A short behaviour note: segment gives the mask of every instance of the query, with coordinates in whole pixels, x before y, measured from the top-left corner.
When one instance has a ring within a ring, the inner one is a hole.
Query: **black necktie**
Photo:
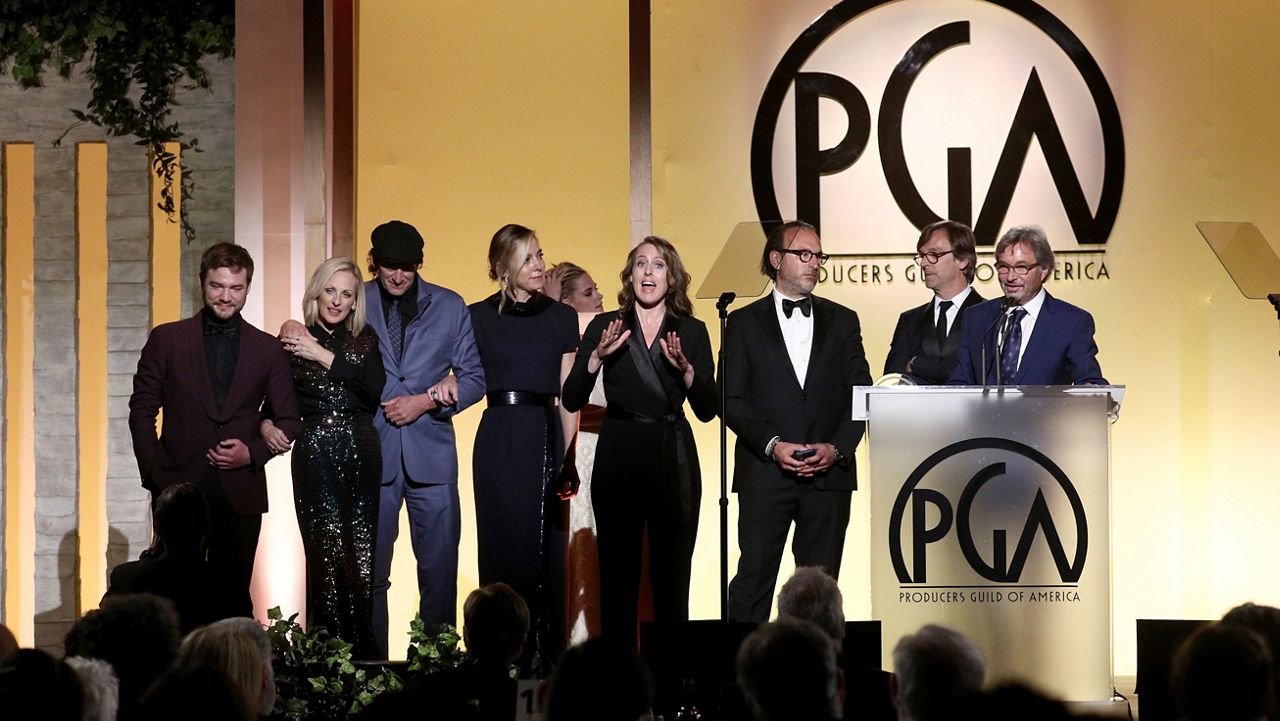
[[[811,298],[807,297],[794,301],[787,299],[782,299],[782,306],[785,317],[789,319],[791,318],[794,310],[798,308],[804,317],[810,317],[811,313]]]
[[[948,335],[947,312],[954,305],[952,301],[940,301],[936,327],[936,337],[938,345],[940,349],[944,347]]]

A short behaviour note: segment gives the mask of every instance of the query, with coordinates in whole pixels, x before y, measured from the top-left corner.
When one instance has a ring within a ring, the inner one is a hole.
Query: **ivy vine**
[[[194,188],[194,178],[186,164],[163,148],[165,143],[179,142],[183,156],[200,151],[197,138],[185,134],[172,115],[178,86],[209,89],[210,80],[200,61],[206,56],[229,57],[234,53],[234,0],[0,0],[0,73],[7,68],[24,89],[41,86],[47,70],[69,79],[73,69],[83,61],[92,94],[84,110],[70,110],[76,120],[55,142],[56,146],[72,128],[87,122],[114,136],[130,136],[149,149],[153,171],[163,179],[160,208],[173,218],[175,211],[174,180],[181,170],[181,224],[188,242],[195,237],[187,217],[187,202]]]

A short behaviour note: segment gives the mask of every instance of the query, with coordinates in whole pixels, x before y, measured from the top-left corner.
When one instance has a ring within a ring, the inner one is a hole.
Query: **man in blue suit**
[[[458,466],[452,416],[478,401],[484,393],[485,381],[466,304],[457,293],[418,278],[423,259],[423,238],[413,226],[394,219],[373,229],[369,268],[375,279],[366,283],[366,319],[377,335],[387,376],[380,411],[373,421],[381,440],[383,474],[374,569],[374,626],[383,657],[387,657],[387,593],[394,545],[398,534],[400,507],[407,504],[412,544],[417,562],[421,617],[427,625],[456,622],[457,571],[461,521],[457,483]]]
[[[1042,286],[1054,269],[1055,259],[1043,230],[1035,226],[1019,226],[1008,230],[996,245],[996,270],[1005,297],[981,303],[965,312],[964,336],[957,354],[957,365],[947,383],[955,385],[1003,384],[1008,385],[1038,385],[1107,384],[1098,363],[1092,315],[1082,309],[1053,297]]]

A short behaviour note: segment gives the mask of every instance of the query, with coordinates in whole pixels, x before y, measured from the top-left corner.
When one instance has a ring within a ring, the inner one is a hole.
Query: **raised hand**
[[[659,342],[664,358],[684,376],[684,383],[686,387],[691,385],[694,374],[692,364],[682,352],[680,339],[677,333],[673,331],[659,338]]]
[[[593,353],[597,369],[606,357],[620,348],[629,338],[632,332],[628,329],[624,330],[624,323],[621,318],[617,318],[606,327]]]

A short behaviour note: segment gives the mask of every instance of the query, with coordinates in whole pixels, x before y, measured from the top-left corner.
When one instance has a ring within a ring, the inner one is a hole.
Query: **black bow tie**
[[[203,327],[203,334],[207,336],[214,335],[236,336],[238,329],[238,324],[233,322],[220,323],[210,322],[206,322]]]
[[[810,317],[812,308],[811,297],[806,297],[797,301],[793,301],[788,299],[782,299],[782,307],[785,317],[791,319],[794,310],[798,308],[805,318]]]

